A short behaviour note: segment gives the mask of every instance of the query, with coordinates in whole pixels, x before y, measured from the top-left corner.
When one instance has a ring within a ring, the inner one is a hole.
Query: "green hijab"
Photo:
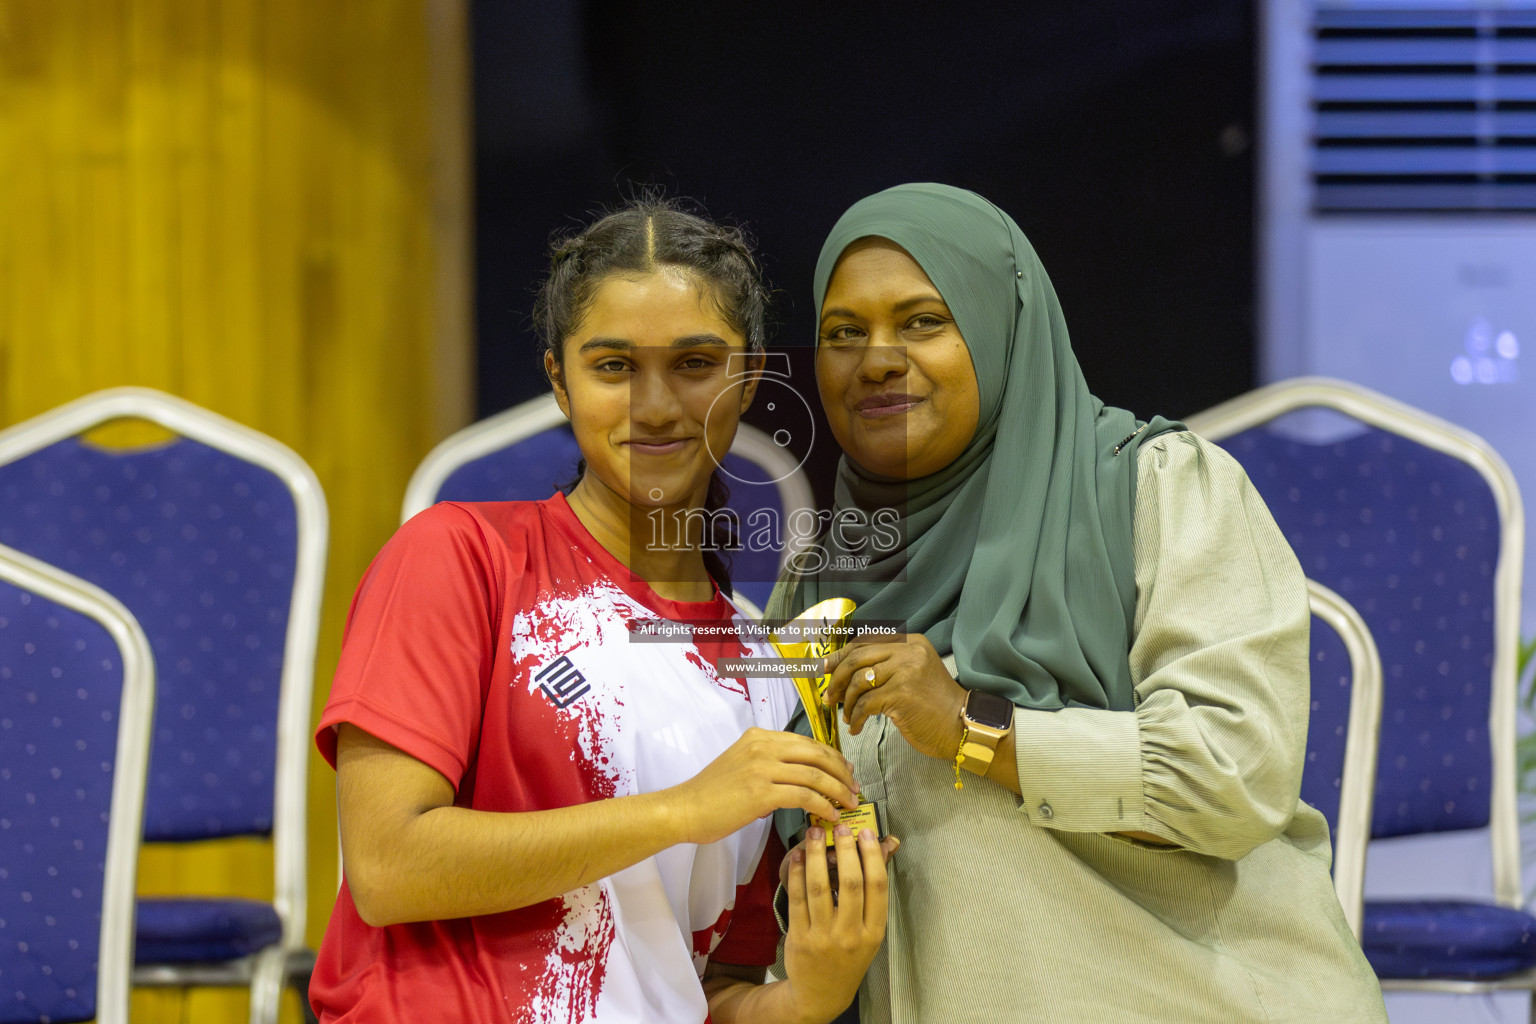
[[[1005,696],[1024,708],[1054,709],[1075,705],[1129,711],[1134,703],[1128,661],[1135,601],[1132,525],[1137,448],[1144,440],[1183,425],[1159,418],[1145,424],[1090,395],[1071,348],[1059,301],[1033,248],[1010,216],[973,192],[939,184],[904,184],[854,204],[834,226],[821,252],[815,275],[816,310],[820,310],[830,276],[844,250],[856,240],[877,235],[898,244],[922,267],[951,310],[969,349],[980,392],[979,426],[967,448],[947,467],[925,478],[899,482],[871,474],[844,456],[839,464],[834,513],[858,509],[865,524],[876,509],[897,509],[902,544],[881,554],[872,527],[831,530],[822,546],[834,566],[839,554],[873,555],[865,569],[785,577],[770,603],[770,616],[791,616],[824,598],[842,596],[857,601],[856,621],[899,620],[909,632],[923,632],[941,654],[954,653],[960,684]]]

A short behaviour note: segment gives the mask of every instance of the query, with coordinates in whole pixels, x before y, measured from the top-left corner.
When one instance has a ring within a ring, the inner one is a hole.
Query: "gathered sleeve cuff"
[[[1038,825],[1072,831],[1142,831],[1143,769],[1139,749],[1137,714],[1070,707],[1056,712],[1020,708],[1014,714],[1015,747],[1021,796],[1020,810]]]
[[[1135,636],[1129,656],[1137,708],[1129,713],[1075,708],[1050,713],[1022,709],[1014,716],[1022,811],[1037,825],[1071,831],[1144,832],[1185,850],[1235,860],[1282,832],[1297,811],[1309,705],[1308,646],[1310,618],[1305,582],[1299,564],[1246,475],[1230,456],[1189,432],[1164,435],[1140,450],[1134,532],[1137,592]]]

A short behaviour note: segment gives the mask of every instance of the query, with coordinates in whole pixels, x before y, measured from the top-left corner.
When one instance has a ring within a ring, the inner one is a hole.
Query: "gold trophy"
[[[824,658],[845,645],[851,634],[851,618],[857,604],[848,598],[829,598],[814,605],[770,635],[770,640],[781,657],[788,659]],[[841,753],[837,708],[827,706],[823,701],[832,677],[829,673],[816,677],[795,677],[793,681],[809,722],[813,737]],[[841,810],[839,819],[857,835],[862,828],[872,828],[878,837],[885,835],[875,803],[863,802],[857,808]],[[826,829],[826,846],[834,845],[833,824],[811,815],[811,822]]]

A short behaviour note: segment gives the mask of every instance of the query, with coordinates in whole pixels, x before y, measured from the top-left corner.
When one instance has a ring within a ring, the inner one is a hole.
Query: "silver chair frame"
[[[1329,377],[1301,377],[1268,385],[1185,419],[1188,428],[1215,442],[1303,408],[1333,409],[1371,426],[1387,430],[1458,459],[1477,470],[1489,486],[1500,514],[1501,544],[1495,575],[1494,652],[1489,723],[1493,775],[1490,798],[1490,833],[1495,903],[1517,909],[1523,906],[1516,758],[1518,693],[1515,669],[1519,639],[1520,595],[1525,539],[1523,504],[1513,474],[1504,459],[1482,438],[1463,428],[1364,387]],[[1383,989],[1477,993],[1505,990],[1531,990],[1536,1011],[1536,970],[1490,981],[1382,979]]]
[[[1330,589],[1309,578],[1307,584],[1312,614],[1329,625],[1340,637],[1350,658],[1352,682],[1337,822],[1334,837],[1333,874],[1335,889],[1352,932],[1358,941],[1362,936],[1364,872],[1369,841],[1377,759],[1383,683],[1381,662],[1371,632],[1354,607]]]
[[[402,523],[436,502],[439,489],[451,474],[465,464],[502,449],[525,438],[566,423],[567,419],[550,393],[518,405],[460,430],[436,446],[421,462],[408,483],[402,506]],[[774,477],[786,518],[799,509],[816,509],[813,493],[796,459],[760,430],[742,422],[730,450],[764,468]],[[810,544],[809,540],[786,546],[780,557],[779,571],[783,570],[788,559]],[[761,611],[738,594],[733,598],[750,616],[761,618]]]
[[[133,970],[133,985],[160,987],[251,987],[251,1024],[276,1024],[282,986],[311,962],[303,946],[307,906],[307,771],[313,679],[328,536],[328,510],[318,477],[299,455],[273,438],[175,396],[143,387],[121,387],[94,392],[0,432],[0,466],[113,420],[142,419],[269,470],[285,483],[294,501],[297,520],[297,560],[287,628],[279,697],[273,815],[274,905],[284,928],[281,943],[247,957],[221,963],[140,965]]]
[[[118,600],[90,583],[9,547],[0,546],[0,578],[98,622],[116,642],[122,666],[122,686],[107,838],[98,953],[96,1016],[97,1024],[125,1024],[129,1019],[129,996],[135,943],[136,876],[154,707],[154,661],[148,641],[135,618]]]

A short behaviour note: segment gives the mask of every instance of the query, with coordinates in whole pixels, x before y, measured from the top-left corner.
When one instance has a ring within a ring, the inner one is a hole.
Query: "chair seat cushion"
[[[281,941],[282,925],[274,906],[260,901],[236,899],[146,898],[138,900],[137,911],[135,959],[140,964],[219,962],[246,957]]]
[[[1444,979],[1485,980],[1503,977],[1536,966],[1536,918],[1518,909],[1467,901],[1367,901],[1364,906],[1363,949],[1378,977],[1385,979]]]

